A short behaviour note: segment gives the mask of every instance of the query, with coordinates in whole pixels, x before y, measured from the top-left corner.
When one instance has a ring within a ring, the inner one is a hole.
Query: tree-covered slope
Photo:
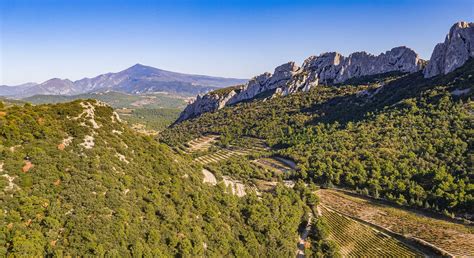
[[[425,79],[421,72],[406,75],[392,74],[377,78],[363,78],[353,81],[354,85],[317,86],[306,93],[298,93],[288,96],[237,104],[214,113],[207,113],[198,118],[178,124],[161,134],[161,140],[172,146],[183,142],[199,134],[218,133],[237,140],[243,135],[263,138],[276,149],[275,153],[293,158],[299,165],[299,177],[325,185],[336,185],[359,190],[367,194],[388,199],[403,205],[409,205],[441,211],[473,214],[474,200],[473,169],[473,109],[472,96],[474,92],[474,60],[470,60],[462,67],[449,74]]]
[[[111,108],[93,100],[82,100],[69,103],[50,105],[0,107],[0,207],[0,255],[38,256],[51,255],[66,256],[99,255],[136,256],[293,256],[296,248],[297,231],[301,218],[307,209],[296,190],[280,187],[274,193],[263,193],[260,199],[253,192],[242,198],[225,193],[224,185],[211,186],[203,183],[200,167],[191,164],[188,160],[173,153],[166,145],[160,144],[151,138],[137,134],[119,120]]]

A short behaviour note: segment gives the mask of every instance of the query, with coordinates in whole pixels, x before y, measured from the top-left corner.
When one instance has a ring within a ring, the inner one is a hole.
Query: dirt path
[[[298,244],[298,249],[296,255],[296,257],[305,257],[304,253],[306,244],[306,240],[308,236],[311,229],[311,225],[313,217],[312,213],[310,211],[308,214],[308,222],[302,233],[300,234]]]

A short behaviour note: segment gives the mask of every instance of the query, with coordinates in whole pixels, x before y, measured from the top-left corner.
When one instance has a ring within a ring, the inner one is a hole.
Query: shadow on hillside
[[[399,103],[406,99],[421,97],[424,92],[437,86],[443,86],[447,91],[451,92],[457,89],[474,88],[474,59],[471,58],[464,66],[446,75],[425,79],[421,71],[401,77],[386,84],[375,94],[376,90],[370,90],[369,93],[374,95],[370,97],[366,96],[360,96],[358,93],[345,96],[340,96],[332,98],[325,102],[316,104],[301,111],[316,114],[315,118],[307,124],[328,123],[332,123],[337,122],[343,126],[349,122],[357,122],[361,120],[366,119],[368,114],[375,114],[392,109],[404,108]],[[453,98],[458,98],[466,99],[472,97],[473,89],[468,94],[461,96],[453,96]],[[430,101],[436,101],[439,96],[430,98]]]

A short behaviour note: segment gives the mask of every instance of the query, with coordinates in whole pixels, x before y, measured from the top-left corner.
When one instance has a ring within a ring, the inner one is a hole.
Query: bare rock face
[[[317,57],[311,57],[306,60],[303,65],[303,69],[310,71],[310,78],[319,78],[319,84],[324,84],[341,83],[351,78],[378,74],[395,71],[405,72],[410,73],[418,71],[422,68],[423,61],[419,57],[413,50],[402,46],[393,49],[377,56],[372,55],[365,52],[357,52],[345,57],[338,53],[333,52],[329,53],[325,53]]]
[[[474,57],[474,23],[462,22],[458,22],[452,26],[448,34],[445,39],[444,43],[437,44],[428,63],[428,64],[424,70],[424,77],[427,78],[442,74],[446,74],[453,71],[457,68],[461,67],[469,58]]]
[[[254,78],[249,81],[243,88],[241,93],[234,96],[230,99],[228,103],[229,105],[253,98],[262,93],[282,87],[284,87],[287,83],[300,69],[294,62],[289,62],[275,68],[273,75],[269,73],[265,73]]]
[[[320,84],[328,84],[341,83],[350,78],[396,71],[411,73],[421,70],[423,62],[413,50],[405,47],[398,47],[376,56],[363,52],[358,52],[345,57],[336,52],[324,53],[319,56],[312,56],[305,60],[301,68],[293,62],[289,62],[279,66],[275,69],[273,74],[267,73],[262,74],[253,78],[246,84],[240,87],[234,87],[226,91],[218,90],[197,98],[195,102],[189,105],[182,113],[176,123],[178,123],[189,118],[196,117],[203,113],[216,111],[228,105],[255,98],[260,94],[270,92],[274,95],[286,95],[301,91],[307,91]]]
[[[178,119],[175,123],[178,123],[191,118],[201,115],[202,113],[211,112],[218,110],[224,107],[230,99],[240,91],[239,89],[233,89],[221,95],[212,92],[202,96],[198,95],[195,101],[187,106]]]

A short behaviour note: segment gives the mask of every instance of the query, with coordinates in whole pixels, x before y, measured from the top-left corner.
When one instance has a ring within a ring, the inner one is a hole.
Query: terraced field
[[[423,256],[422,254],[409,248],[402,243],[395,239],[366,225],[364,225],[349,218],[343,216],[326,207],[322,206],[321,209],[322,216],[326,218],[330,229],[329,239],[337,243],[340,248],[340,252],[343,257],[419,257]]]
[[[234,146],[232,145],[226,148],[222,148],[216,152],[204,155],[199,157],[194,160],[203,165],[228,159],[233,157],[252,154],[250,153],[255,152],[263,152],[269,149],[262,140],[246,138],[245,140],[249,144],[240,144],[248,146]],[[197,151],[203,151],[207,150],[212,146],[213,146],[219,136],[217,135],[211,135],[198,138],[191,141],[186,144],[187,147],[184,151],[187,153],[191,153]]]
[[[251,151],[237,148],[233,148],[231,149],[222,149],[214,153],[209,154],[196,158],[195,161],[203,165],[210,163],[217,162],[228,159],[232,157],[234,157],[244,155],[248,155]]]
[[[203,136],[192,140],[187,143],[186,142],[186,147],[185,152],[190,153],[197,151],[204,151],[209,149],[216,141],[219,136],[217,135],[209,135],[207,136]]]
[[[255,164],[256,163],[261,166],[272,170],[281,173],[286,173],[291,171],[293,169],[282,162],[271,158],[263,158],[261,159],[255,160]]]
[[[428,214],[423,214],[387,205],[373,200],[360,197],[356,197],[341,191],[325,189],[321,189],[317,192],[323,205],[337,211],[358,219],[368,222],[396,233],[410,237],[421,239],[455,256],[474,257],[474,226],[445,220],[440,218],[433,217]]]

